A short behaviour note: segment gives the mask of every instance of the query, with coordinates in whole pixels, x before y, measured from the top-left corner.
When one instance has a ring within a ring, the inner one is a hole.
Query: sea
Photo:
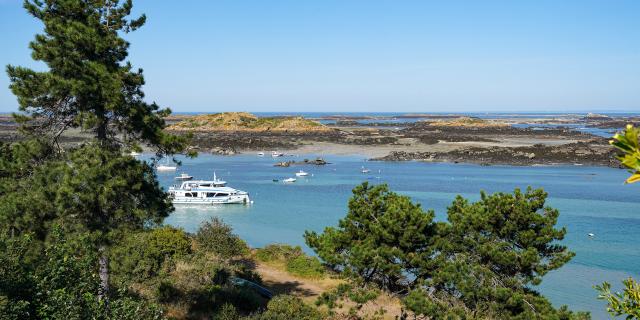
[[[589,311],[594,319],[609,319],[604,303],[596,298],[598,294],[593,286],[606,281],[619,290],[623,279],[631,276],[640,280],[640,184],[627,185],[623,183],[630,173],[621,169],[571,165],[543,166],[484,166],[468,164],[410,162],[383,162],[367,161],[366,155],[296,154],[275,160],[269,156],[270,150],[265,150],[266,156],[260,157],[253,153],[230,156],[220,156],[203,153],[192,159],[177,156],[182,163],[176,173],[158,173],[159,182],[166,188],[176,183],[174,177],[180,173],[188,173],[198,178],[212,178],[214,174],[228,182],[229,186],[249,192],[253,203],[248,205],[188,206],[181,205],[165,220],[166,224],[182,228],[189,232],[195,232],[201,223],[215,216],[221,218],[253,247],[261,247],[271,243],[284,243],[300,246],[309,253],[314,254],[304,243],[303,235],[306,230],[320,231],[329,226],[335,226],[347,211],[347,203],[353,188],[364,181],[374,184],[387,183],[392,191],[406,195],[426,209],[436,210],[436,220],[446,221],[446,209],[458,195],[474,200],[479,199],[481,190],[488,192],[511,192],[515,189],[542,188],[549,194],[547,205],[560,210],[557,226],[567,228],[567,235],[561,243],[577,254],[563,267],[546,275],[541,284],[535,288],[552,301],[555,306],[568,305],[572,310]],[[275,161],[312,159],[323,157],[329,164],[322,166],[296,166],[285,168],[272,166]],[[282,179],[295,176],[295,172],[302,169],[310,173],[308,178],[299,178],[295,183],[282,183]],[[370,173],[362,173],[362,167],[369,169]],[[141,157],[148,160],[152,155],[145,154]]]

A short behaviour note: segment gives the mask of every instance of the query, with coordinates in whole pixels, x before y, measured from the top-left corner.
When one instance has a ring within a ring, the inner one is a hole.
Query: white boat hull
[[[235,196],[216,198],[198,198],[178,197],[173,199],[172,202],[174,204],[199,204],[204,205],[227,204],[249,204],[251,199],[246,195],[238,195],[240,196]]]

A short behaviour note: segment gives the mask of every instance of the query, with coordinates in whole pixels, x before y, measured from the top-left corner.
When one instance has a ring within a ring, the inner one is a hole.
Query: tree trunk
[[[104,301],[105,305],[105,309],[108,310],[109,299],[108,295],[109,291],[109,280],[108,261],[108,257],[106,251],[106,246],[102,245],[99,249],[99,268],[100,286],[99,290],[98,297],[100,301]]]

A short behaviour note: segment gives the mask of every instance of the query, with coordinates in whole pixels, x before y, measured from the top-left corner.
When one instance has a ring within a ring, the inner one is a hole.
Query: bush
[[[301,247],[298,246],[294,247],[289,245],[281,244],[271,244],[261,248],[256,249],[256,258],[261,261],[265,262],[278,261],[285,261],[291,259],[295,257],[303,254]]]
[[[307,278],[321,278],[325,273],[325,269],[321,262],[315,257],[307,256],[302,250],[300,246],[293,246],[281,244],[271,244],[257,250],[255,255],[258,260],[265,262],[280,262],[284,263],[287,271],[294,275]]]
[[[324,268],[320,261],[315,257],[310,257],[302,254],[287,261],[286,264],[286,270],[290,273],[301,277],[310,278],[319,278],[323,276],[325,272]]]
[[[137,233],[130,235],[122,241],[120,245],[113,246],[110,256],[110,265],[113,276],[117,280],[139,282],[150,279],[158,275],[164,267],[170,267],[176,259],[188,255],[191,251],[191,241],[184,231],[170,227],[163,227],[149,231]]]
[[[279,295],[274,298],[268,303],[267,308],[263,313],[249,317],[250,320],[319,320],[324,319],[323,314],[313,307],[306,304],[299,298],[287,295]]]
[[[246,243],[237,235],[232,233],[232,228],[217,217],[213,217],[211,220],[203,223],[198,230],[195,237],[200,249],[204,251],[213,253],[220,257],[220,258],[227,259],[248,254],[249,253],[249,249]]]

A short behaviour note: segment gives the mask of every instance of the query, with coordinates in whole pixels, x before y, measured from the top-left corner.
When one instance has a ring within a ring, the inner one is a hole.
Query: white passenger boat
[[[284,155],[285,154],[280,152],[274,151],[272,153],[272,157],[283,157]]]
[[[309,176],[309,173],[306,172],[302,170],[299,170],[301,171],[295,173],[296,176],[300,177],[304,177]]]
[[[248,192],[239,190],[226,186],[226,182],[218,179],[214,175],[214,180],[195,180],[182,182],[181,186],[173,186],[169,188],[169,194],[174,204],[203,204],[207,205],[218,204],[247,204],[251,203]]]
[[[296,181],[296,179],[294,178],[288,178],[283,180],[281,180],[285,183],[291,183]]]
[[[188,173],[183,173],[173,179],[178,180],[184,180],[182,181],[192,180],[193,178],[193,176],[186,174]]]

